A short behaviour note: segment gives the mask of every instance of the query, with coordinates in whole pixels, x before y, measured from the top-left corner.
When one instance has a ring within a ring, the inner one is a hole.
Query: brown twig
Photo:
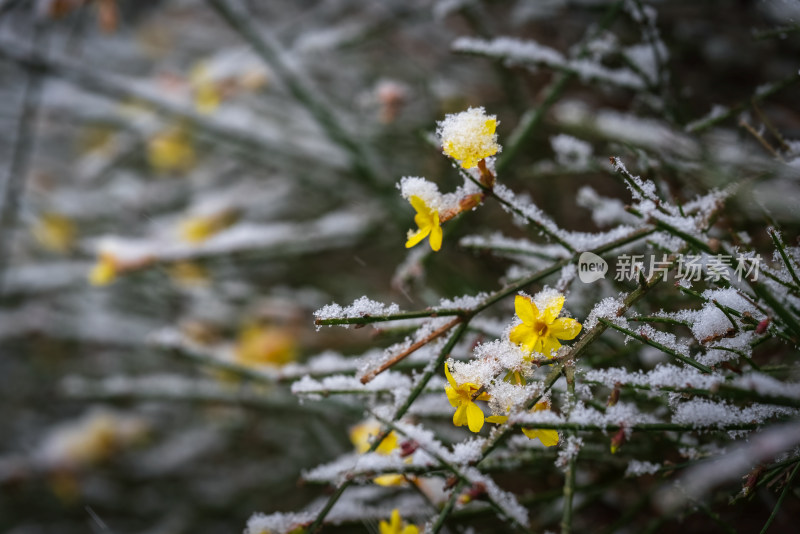
[[[360,380],[362,384],[366,384],[373,380],[378,375],[402,360],[431,341],[441,336],[447,332],[462,321],[462,317],[458,316],[441,327],[434,331],[424,338],[416,342],[400,353],[396,355],[376,369],[362,376]]]

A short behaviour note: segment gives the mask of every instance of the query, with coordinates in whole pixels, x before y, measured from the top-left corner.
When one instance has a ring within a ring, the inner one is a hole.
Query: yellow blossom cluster
[[[531,298],[523,295],[517,295],[515,299],[515,310],[520,322],[510,330],[509,341],[520,347],[527,358],[531,358],[535,352],[541,354],[546,358],[552,358],[561,345],[560,340],[570,340],[576,337],[582,328],[581,324],[574,319],[560,316],[565,299],[563,295],[551,295],[541,311]],[[449,402],[456,410],[453,416],[453,425],[458,426],[468,426],[471,432],[478,433],[486,422],[504,424],[508,419],[508,415],[499,415],[485,416],[477,401],[490,401],[490,396],[485,385],[469,382],[459,382],[455,380],[447,363],[445,363],[445,374],[448,384],[444,389]],[[555,445],[559,442],[558,432],[554,430],[522,428],[524,435],[531,439],[538,439],[547,447]],[[524,385],[525,381],[519,370],[513,369],[507,373],[505,380],[513,384]],[[534,406],[533,412],[550,410],[550,404],[543,400]]]

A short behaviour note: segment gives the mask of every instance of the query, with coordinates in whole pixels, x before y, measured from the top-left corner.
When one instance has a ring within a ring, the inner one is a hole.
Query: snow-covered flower
[[[563,306],[565,299],[563,295],[558,295],[549,299],[544,310],[540,311],[531,298],[517,294],[515,301],[515,312],[522,322],[511,330],[509,338],[511,342],[522,346],[525,351],[542,353],[547,357],[552,357],[553,353],[561,347],[559,340],[570,340],[576,337],[581,330],[582,326],[578,321],[570,318],[558,318]]]
[[[463,112],[447,115],[444,120],[438,122],[437,134],[440,140],[443,152],[459,162],[464,169],[474,168],[482,159],[494,155],[500,151],[501,147],[497,142],[496,127],[498,123],[495,115],[487,116],[483,107],[469,109]]]
[[[453,418],[453,422],[455,426],[462,426],[467,425],[472,432],[479,432],[484,424],[484,412],[475,404],[475,400],[488,401],[490,396],[484,392],[475,399],[472,398],[481,388],[477,384],[471,383],[457,384],[449,370],[447,363],[445,363],[445,373],[449,386],[446,387],[445,392],[451,405],[456,408]]]
[[[390,522],[381,521],[379,525],[380,534],[418,534],[418,528],[414,525],[405,524],[402,520],[398,509],[394,509],[391,515]]]
[[[439,212],[430,208],[420,197],[414,195],[409,198],[411,204],[417,212],[414,219],[419,229],[416,233],[409,229],[406,245],[406,248],[412,248],[430,234],[429,242],[433,251],[437,251],[441,248],[442,240],[442,230],[440,225]]]

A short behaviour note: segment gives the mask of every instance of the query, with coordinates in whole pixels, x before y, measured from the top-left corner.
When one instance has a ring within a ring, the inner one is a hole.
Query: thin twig
[[[446,333],[464,319],[457,317],[430,333],[424,338],[414,343],[407,348],[384,363],[379,367],[362,376],[360,380],[362,384],[367,384],[378,375],[402,360],[417,350],[421,348],[430,342]]]

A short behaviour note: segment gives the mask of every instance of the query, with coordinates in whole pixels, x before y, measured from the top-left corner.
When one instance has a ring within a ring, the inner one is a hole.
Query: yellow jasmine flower
[[[565,300],[563,295],[559,295],[550,299],[543,312],[539,310],[530,297],[517,295],[515,299],[515,312],[523,322],[514,327],[510,334],[510,341],[521,346],[527,353],[538,352],[549,358],[561,347],[559,340],[570,340],[576,337],[581,330],[582,326],[578,321],[570,318],[558,318]]]
[[[191,243],[199,243],[206,240],[222,230],[229,227],[236,221],[237,217],[233,211],[229,210],[223,212],[210,215],[204,215],[194,216],[184,220],[180,224],[180,234],[183,239]]]
[[[392,512],[390,522],[381,521],[379,525],[380,534],[418,534],[419,530],[415,525],[408,525],[403,523],[398,509],[394,509]]]
[[[118,266],[116,258],[111,254],[101,252],[95,265],[89,273],[89,281],[92,285],[99,286],[107,285],[114,281],[118,273]]]
[[[549,447],[557,444],[559,440],[559,436],[557,430],[541,429],[534,429],[522,428],[522,432],[530,439],[534,439],[538,438],[544,446]],[[509,416],[500,416],[495,415],[485,418],[487,422],[498,424],[502,424],[507,422]],[[543,401],[536,404],[532,411],[541,411],[549,409],[549,402]]]
[[[466,383],[458,385],[453,378],[448,367],[447,363],[445,363],[445,373],[447,380],[450,385],[446,387],[445,392],[451,405],[457,409],[453,417],[453,424],[456,426],[462,426],[467,425],[471,431],[476,433],[480,431],[484,423],[484,414],[480,408],[474,403],[473,396],[480,390],[480,386],[473,383]],[[485,401],[489,400],[489,395],[484,392],[474,400],[480,400]]]
[[[501,148],[497,142],[496,127],[498,123],[495,115],[487,116],[483,107],[470,108],[466,111],[455,114],[447,115],[445,119],[438,123],[437,133],[440,139],[443,151],[447,155],[458,161],[464,169],[474,168],[480,161],[499,152]]]
[[[166,173],[185,172],[194,165],[195,154],[188,131],[184,128],[178,127],[173,127],[160,132],[149,140],[147,146],[147,158],[150,165],[157,171]]]
[[[210,75],[208,67],[205,63],[201,62],[193,67],[189,77],[191,85],[193,89],[195,108],[199,114],[208,114],[213,112],[219,107],[221,100],[221,92],[217,85]]]
[[[406,244],[406,248],[412,248],[430,234],[429,244],[434,252],[440,250],[442,242],[442,230],[440,224],[439,214],[437,210],[431,210],[420,197],[413,195],[408,199],[417,213],[414,219],[419,229],[416,233],[410,230]]]
[[[295,339],[286,330],[276,327],[267,327],[259,325],[252,325],[245,328],[240,332],[235,350],[235,361],[243,365],[253,367],[265,365],[282,366],[295,360],[297,351]]]
[[[357,425],[351,429],[350,434],[351,443],[356,447],[357,452],[363,454],[369,451],[373,439],[380,434],[381,428],[377,421],[371,420]],[[377,453],[383,455],[389,455],[393,451],[399,447],[397,434],[392,430],[382,441],[375,451]],[[403,484],[406,480],[402,475],[390,473],[376,477],[372,480],[377,484],[381,486],[394,486]]]
[[[523,434],[532,440],[538,438],[545,447],[555,446],[559,441],[559,436],[558,431],[550,429],[534,429],[522,428]],[[542,401],[535,405],[532,411],[545,411],[549,409],[549,403]]]
[[[54,213],[44,213],[32,229],[33,235],[42,246],[52,251],[64,253],[71,249],[75,239],[76,231],[74,222],[69,217]]]

